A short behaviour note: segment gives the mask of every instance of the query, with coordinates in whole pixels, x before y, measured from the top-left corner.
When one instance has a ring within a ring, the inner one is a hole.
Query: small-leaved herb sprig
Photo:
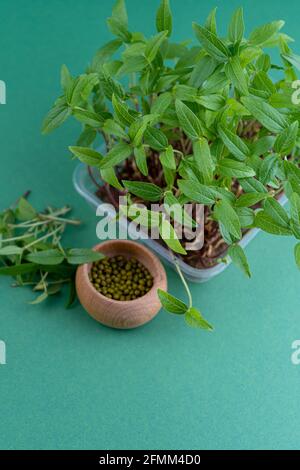
[[[76,297],[74,282],[77,265],[100,260],[104,256],[89,249],[79,249],[75,248],[69,249],[63,248],[61,241],[67,225],[78,226],[81,221],[67,217],[72,208],[65,206],[59,209],[55,209],[49,206],[43,212],[39,212],[29,203],[25,197],[21,197],[16,204],[0,213],[0,274],[15,277],[13,287],[31,286],[34,292],[39,293],[31,303],[36,304],[45,300],[50,296],[60,293],[66,283],[69,287],[69,295],[67,307],[72,305]]]

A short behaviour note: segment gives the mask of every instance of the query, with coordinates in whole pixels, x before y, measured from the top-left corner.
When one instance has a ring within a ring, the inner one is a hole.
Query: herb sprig
[[[65,206],[59,209],[55,209],[49,206],[43,212],[39,212],[29,203],[25,197],[21,197],[15,206],[9,208],[0,213],[0,274],[15,277],[14,287],[30,286],[34,292],[39,294],[31,303],[36,304],[45,300],[50,296],[57,294],[62,291],[64,285],[69,285],[69,297],[67,303],[67,307],[71,306],[76,297],[74,281],[77,265],[100,260],[104,256],[89,249],[67,249],[62,246],[62,238],[67,226],[78,226],[81,221],[67,217],[72,208]]]

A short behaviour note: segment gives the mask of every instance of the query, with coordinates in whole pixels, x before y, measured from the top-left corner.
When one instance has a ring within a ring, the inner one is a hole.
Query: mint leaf
[[[194,328],[198,328],[211,331],[213,330],[213,326],[209,323],[208,323],[197,309],[193,307],[189,308],[185,315],[185,320],[188,325]]]
[[[236,10],[235,11],[232,17],[229,25],[228,34],[230,41],[234,43],[241,42],[243,38],[245,26],[244,27],[243,10],[241,7]]]
[[[179,122],[186,134],[193,140],[194,140],[203,136],[203,133],[201,123],[199,119],[189,107],[179,100],[177,99],[175,103],[176,111]]]
[[[131,146],[123,142],[119,142],[121,143],[116,144],[99,163],[99,165],[98,165],[101,170],[106,169],[108,169],[115,166],[119,164],[129,157],[132,153],[132,149]]]
[[[230,204],[225,200],[221,200],[216,203],[213,212],[214,216],[225,228],[235,239],[240,239],[242,235],[241,232],[241,226],[238,215]]]
[[[197,38],[201,43],[206,52],[217,60],[221,62],[227,61],[229,54],[228,48],[226,46],[216,35],[207,29],[200,26],[193,22],[193,28]]]
[[[157,12],[156,19],[156,23],[157,31],[159,32],[168,31],[167,35],[170,36],[172,32],[172,15],[169,3],[169,0],[161,0],[161,2]]]
[[[250,278],[251,274],[248,262],[245,254],[244,251],[240,245],[236,244],[231,246],[230,246],[228,250],[228,253],[231,258],[233,263],[240,269]]]
[[[67,262],[73,265],[80,265],[86,263],[90,263],[103,259],[104,255],[102,253],[94,251],[90,249],[81,248],[79,249],[75,249],[75,248],[67,251]]]
[[[159,298],[164,309],[171,313],[178,314],[184,314],[188,309],[187,305],[172,295],[158,288],[157,293]]]
[[[50,250],[39,251],[31,253],[30,253],[26,256],[26,260],[32,263],[38,264],[41,265],[57,265],[62,263],[64,259],[64,256],[60,250],[56,249],[48,249]]]
[[[298,268],[300,269],[300,243],[298,243],[295,245],[294,252],[295,260]]]
[[[269,130],[276,133],[281,132],[287,125],[287,121],[284,115],[274,108],[269,104],[260,98],[252,96],[246,96],[241,98],[241,100],[244,105],[259,122]]]
[[[236,134],[232,132],[223,125],[218,125],[218,132],[223,142],[230,152],[239,160],[245,160],[250,154],[250,150],[246,143]]]
[[[281,235],[286,236],[291,235],[291,230],[279,224],[266,212],[264,210],[260,211],[255,215],[254,226],[261,229],[266,232],[272,234],[277,235]]]
[[[99,166],[100,163],[104,158],[100,153],[88,147],[70,146],[69,149],[73,154],[75,156],[82,162],[88,165],[89,166]]]
[[[170,249],[176,253],[182,254],[186,255],[186,251],[181,244],[173,227],[170,223],[165,217],[161,217],[160,223],[159,226],[159,230],[161,237]]]
[[[160,200],[163,194],[163,190],[155,184],[135,181],[122,181],[124,185],[124,186],[129,192],[138,197],[145,200],[155,202]]]

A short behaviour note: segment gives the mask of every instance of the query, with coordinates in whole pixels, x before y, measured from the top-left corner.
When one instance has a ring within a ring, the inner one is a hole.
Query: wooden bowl
[[[91,264],[85,264],[78,267],[76,275],[76,288],[78,297],[83,307],[94,319],[103,324],[112,328],[125,329],[135,328],[149,322],[159,312],[161,305],[157,293],[158,288],[167,290],[167,279],[165,271],[160,261],[151,251],[141,244],[132,241],[122,240],[110,240],[95,246],[93,249],[102,253],[108,256],[122,255],[128,258],[134,257],[144,265],[149,271],[153,277],[153,286],[144,296],[130,301],[119,301],[108,298],[97,291],[94,287],[89,278],[89,273],[91,268]]]

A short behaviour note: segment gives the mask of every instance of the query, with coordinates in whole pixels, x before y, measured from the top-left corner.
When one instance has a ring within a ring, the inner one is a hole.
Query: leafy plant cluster
[[[292,38],[281,32],[284,21],[275,21],[255,28],[246,39],[242,7],[236,10],[231,19],[226,37],[221,37],[217,31],[216,8],[210,13],[203,26],[193,22],[193,31],[196,41],[172,42],[172,15],[168,0],[162,0],[156,15],[156,34],[148,39],[143,33],[130,31],[124,0],[117,0],[107,24],[115,38],[99,49],[85,73],[75,78],[64,65],[61,72],[62,94],[57,100],[44,121],[43,130],[46,134],[60,125],[71,115],[82,124],[83,129],[76,146],[70,146],[72,154],[87,165],[98,168],[102,179],[111,186],[147,201],[180,203],[191,202],[203,204],[209,208],[210,215],[218,224],[223,238],[229,246],[229,256],[250,277],[250,270],[244,251],[238,243],[246,230],[256,227],[274,235],[293,236],[300,241],[299,106],[293,102],[293,84],[297,77],[295,69],[300,69],[300,58],[291,49]],[[158,157],[163,170],[164,185],[157,185],[147,181],[149,161]],[[127,159],[134,162],[144,181],[121,180],[119,169]],[[174,252],[184,254],[185,250],[173,231],[171,237],[163,239]],[[278,195],[284,190],[290,202],[289,212],[278,203]],[[106,147],[105,154],[94,149],[99,135],[103,137]],[[268,48],[277,48],[281,63],[275,65]],[[296,262],[300,268],[300,245],[298,241],[295,248]],[[163,218],[159,218],[160,227],[169,223]]]
[[[72,305],[76,297],[74,282],[77,265],[100,260],[104,256],[89,249],[64,249],[61,243],[61,239],[67,225],[76,226],[81,222],[66,216],[72,210],[67,206],[57,209],[49,207],[43,212],[37,212],[31,204],[22,196],[15,207],[9,208],[0,213],[0,275],[11,276],[15,278],[14,287],[31,286],[34,292],[39,293],[31,303],[36,304],[45,300],[50,296],[57,294],[61,291],[64,285],[69,285],[69,294],[67,307]]]

